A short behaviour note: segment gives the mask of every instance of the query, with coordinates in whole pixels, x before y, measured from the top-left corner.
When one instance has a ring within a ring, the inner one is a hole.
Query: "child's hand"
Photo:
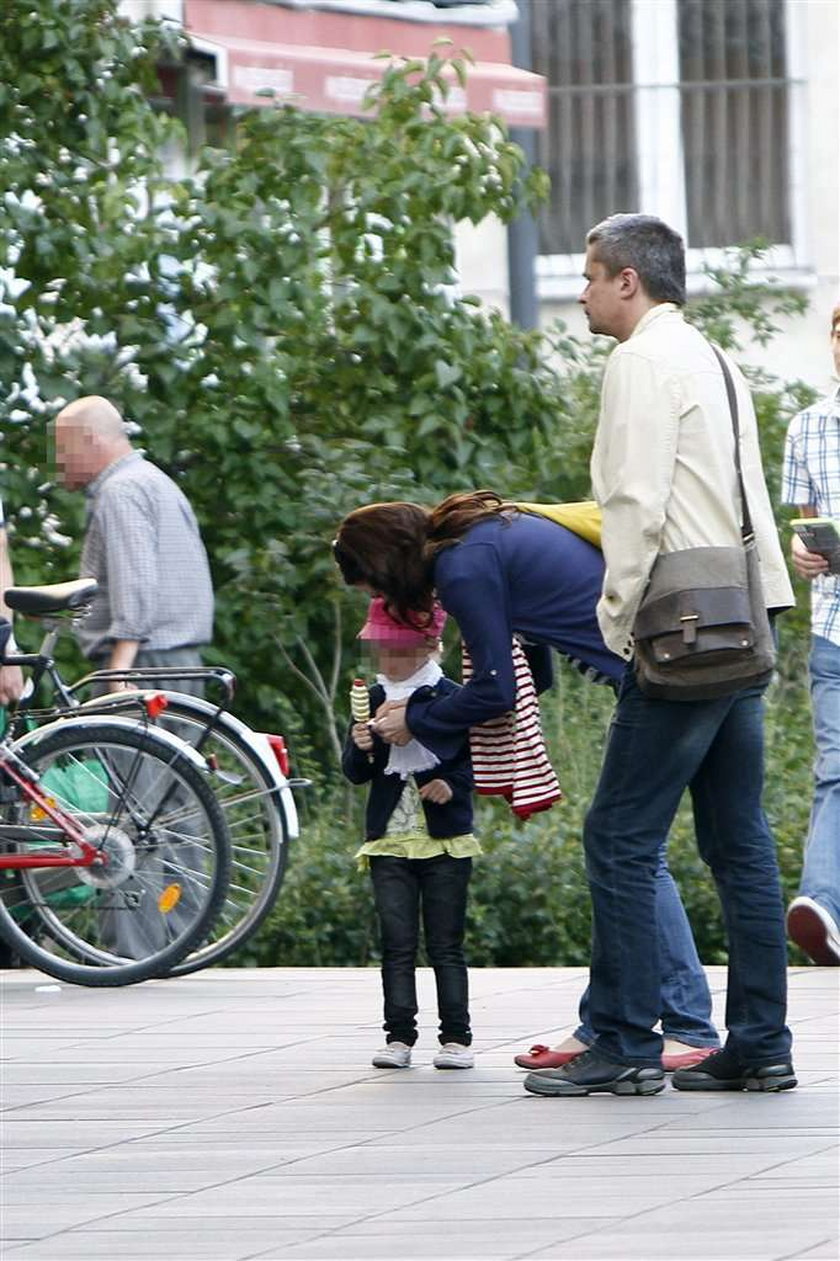
[[[418,789],[420,798],[441,805],[448,803],[453,798],[453,791],[449,784],[442,779],[433,779]]]
[[[351,729],[351,736],[355,745],[361,750],[365,752],[373,751],[374,745],[373,737],[366,723],[354,723]]]

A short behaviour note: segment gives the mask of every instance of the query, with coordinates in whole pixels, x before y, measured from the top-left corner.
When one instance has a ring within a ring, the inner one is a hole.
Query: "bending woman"
[[[538,692],[551,683],[551,648],[556,649],[592,680],[618,685],[626,664],[605,646],[596,619],[596,606],[602,590],[604,563],[599,549],[565,527],[540,515],[521,511],[488,491],[452,495],[432,510],[406,502],[373,504],[354,511],[341,522],[333,550],[345,583],[385,597],[390,613],[408,624],[421,625],[431,618],[434,596],[457,622],[474,671],[467,685],[444,696],[423,688],[406,702],[388,703],[377,712],[374,729],[386,741],[399,744],[416,737],[442,760],[452,756],[467,729],[512,710],[515,702],[515,681],[511,647],[513,636],[521,638],[530,659]],[[667,865],[664,845],[656,867],[657,929],[661,975],[663,1066],[669,1070],[695,1063],[721,1045],[711,1018],[711,997],[680,896]],[[580,1025],[568,1040],[555,1049],[538,1046],[515,1060],[522,1067],[543,1068],[561,1065],[595,1041],[588,1019],[588,988],[580,1003]]]

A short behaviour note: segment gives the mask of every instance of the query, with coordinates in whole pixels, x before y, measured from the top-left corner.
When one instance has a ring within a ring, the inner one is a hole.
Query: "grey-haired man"
[[[100,667],[115,670],[159,666],[192,668],[201,664],[200,646],[210,641],[212,633],[213,595],[208,560],[193,510],[182,491],[170,478],[131,446],[120,413],[106,398],[88,395],[63,408],[54,421],[55,458],[60,479],[69,489],[84,489],[89,504],[80,573],[95,578],[100,586],[89,616],[80,624],[78,635],[83,652]],[[179,690],[191,690],[185,682]]]

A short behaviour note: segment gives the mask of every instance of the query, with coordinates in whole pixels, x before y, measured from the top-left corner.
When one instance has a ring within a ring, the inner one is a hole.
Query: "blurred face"
[[[834,367],[835,375],[840,378],[840,317],[833,324],[831,336],[831,343]]]
[[[595,245],[588,245],[583,276],[587,283],[578,300],[584,309],[590,331],[594,334],[618,336],[623,327],[625,311],[621,296],[626,284],[623,271],[610,277],[605,266],[594,257]]]
[[[377,641],[368,641],[379,672],[394,682],[404,681],[417,671],[431,656],[433,649],[424,643],[406,644]]]
[[[74,424],[62,423],[59,419],[52,428],[53,456],[58,480],[70,490],[79,489],[87,485],[101,468],[102,458],[94,435],[82,426]]]

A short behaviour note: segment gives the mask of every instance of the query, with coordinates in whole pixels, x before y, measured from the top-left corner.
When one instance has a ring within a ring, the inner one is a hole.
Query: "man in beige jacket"
[[[774,842],[761,805],[763,770],[763,688],[749,686],[731,696],[707,701],[665,701],[641,694],[632,666],[634,619],[657,555],[702,546],[740,546],[741,515],[731,418],[722,370],[709,342],[684,319],[686,251],[678,234],[652,215],[614,215],[588,235],[583,303],[591,331],[612,336],[620,342],[608,361],[591,470],[595,495],[603,511],[603,543],[606,571],[597,617],[607,645],[627,661],[598,787],[585,824],[584,838],[593,909],[591,1017],[596,1043],[565,1067],[531,1074],[525,1088],[534,1093],[562,1097],[602,1093],[653,1095],[665,1087],[657,1022],[659,964],[653,923],[656,852],[663,845],[685,789],[690,787],[699,850],[714,876],[722,903],[729,948],[726,1046],[703,1062],[673,1073],[677,1089],[780,1091],[795,1086],[786,1016],[786,951],[782,898]],[[744,485],[755,529],[767,607],[774,611],[792,605],[793,597],[761,467],[755,416],[748,389],[738,369],[730,365],[738,400]]]

